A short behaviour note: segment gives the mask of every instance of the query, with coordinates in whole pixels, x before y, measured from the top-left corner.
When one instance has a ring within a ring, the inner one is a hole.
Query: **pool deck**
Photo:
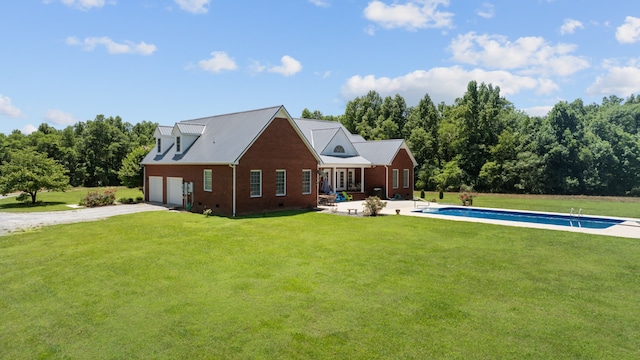
[[[413,211],[421,207],[437,208],[440,207],[457,206],[458,205],[432,203],[425,201],[401,200],[388,200],[385,208],[382,209],[381,214],[390,215],[396,215],[396,209],[400,210],[399,215],[433,218],[455,221],[477,222],[508,226],[544,229],[575,232],[609,236],[632,238],[636,238],[640,239],[640,219],[615,217],[608,217],[612,218],[626,220],[620,224],[604,229],[592,229],[554,225],[499,220],[429,214]],[[358,215],[362,214],[363,206],[364,201],[337,202],[334,206],[322,206],[321,208],[327,211],[335,211],[342,214],[349,214],[354,215],[356,209]],[[507,211],[519,211],[510,209]],[[536,211],[527,211],[529,212],[536,213]],[[591,216],[588,214],[582,214],[586,216]]]

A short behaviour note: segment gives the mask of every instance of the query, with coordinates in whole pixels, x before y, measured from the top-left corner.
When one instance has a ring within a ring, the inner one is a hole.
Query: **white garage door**
[[[163,178],[160,176],[149,176],[149,201],[154,202],[163,203]]]
[[[174,177],[167,177],[167,204],[183,206],[183,196],[182,187],[183,179]]]

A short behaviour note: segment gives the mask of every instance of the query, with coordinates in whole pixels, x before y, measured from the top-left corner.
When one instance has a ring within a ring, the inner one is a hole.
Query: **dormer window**
[[[341,153],[341,154],[345,153],[345,150],[343,146],[339,145],[336,145],[334,149],[334,153]]]
[[[177,137],[176,138],[176,150],[177,152],[181,152],[181,137],[179,136]]]
[[[161,150],[161,138],[158,138],[157,141],[157,152],[159,153],[163,152]]]

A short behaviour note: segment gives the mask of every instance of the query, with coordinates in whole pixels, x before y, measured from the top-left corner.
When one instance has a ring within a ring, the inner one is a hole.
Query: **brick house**
[[[413,171],[416,163],[404,140],[366,141],[358,135],[351,135],[340,123],[334,122],[292,118],[283,105],[268,108],[177,122],[172,126],[158,126],[155,131],[156,145],[141,162],[144,167],[145,200],[185,208],[196,213],[210,208],[213,214],[232,216],[288,209],[312,208],[317,206],[321,185],[336,191],[347,191],[360,200],[373,193],[389,198],[411,198],[413,189]]]

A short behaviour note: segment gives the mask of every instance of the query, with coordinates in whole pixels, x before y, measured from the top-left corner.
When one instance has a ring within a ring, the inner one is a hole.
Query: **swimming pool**
[[[443,207],[439,208],[424,208],[413,210],[415,212],[420,212],[428,214],[432,214],[461,217],[465,217],[522,222],[563,226],[570,227],[577,227],[593,229],[605,229],[623,222],[625,220],[586,216],[538,213],[514,211],[472,208],[450,207]]]

